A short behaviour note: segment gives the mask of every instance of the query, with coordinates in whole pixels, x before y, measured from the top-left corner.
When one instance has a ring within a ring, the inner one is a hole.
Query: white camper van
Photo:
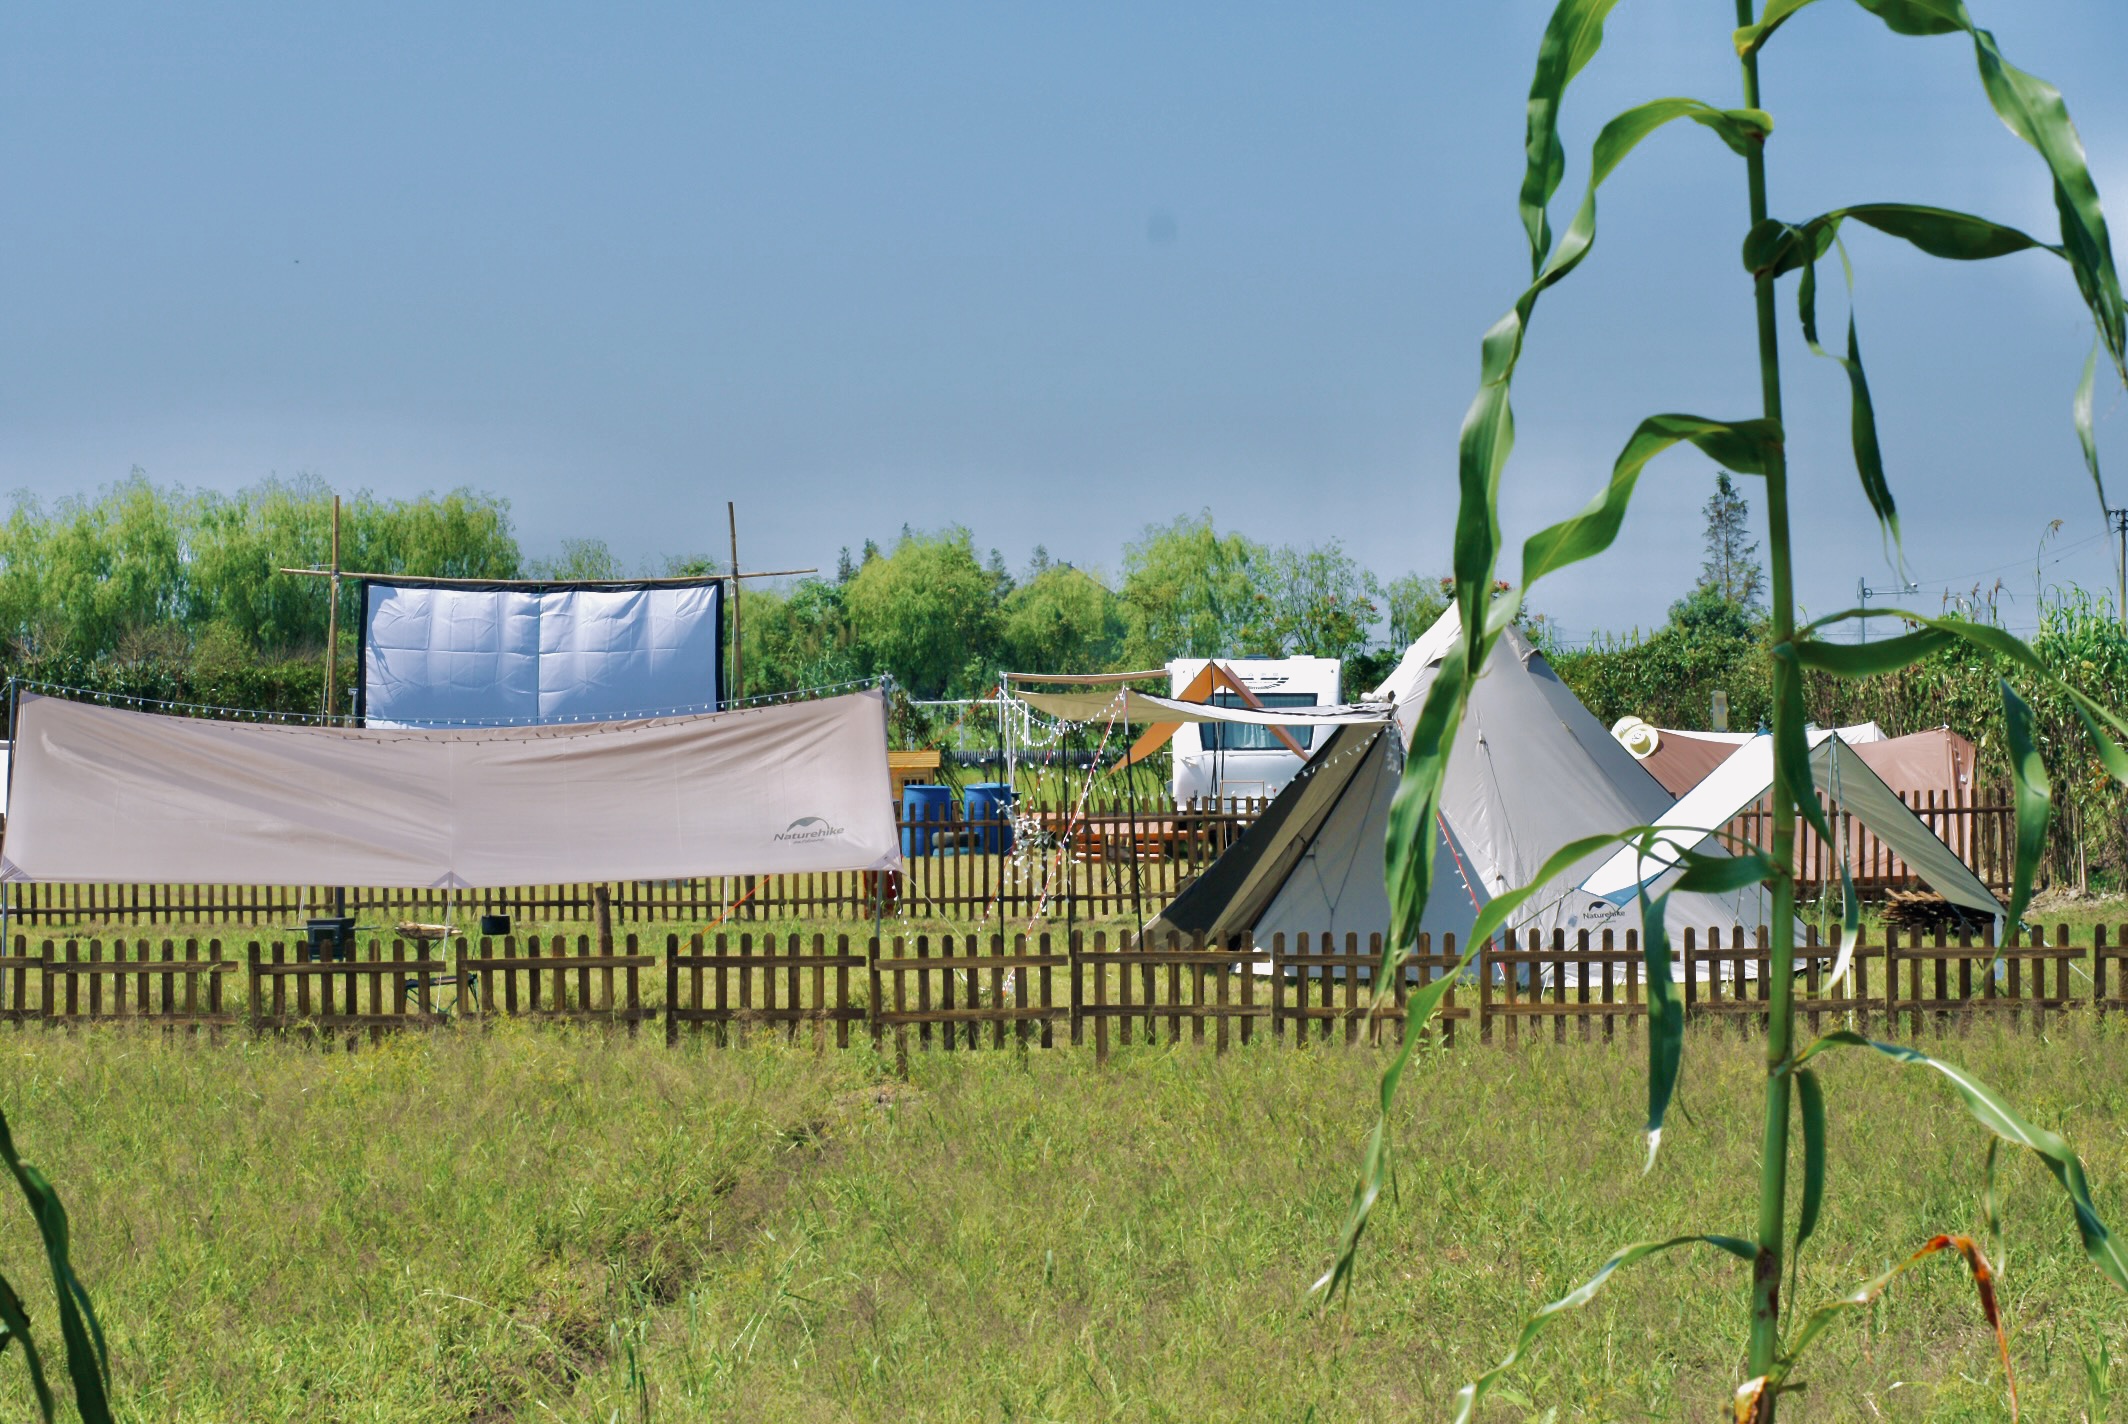
[[[1276,796],[1306,762],[1289,750],[1271,727],[1234,724],[1194,723],[1184,725],[1173,738],[1173,792],[1178,805],[1224,798]],[[1242,682],[1265,708],[1330,706],[1340,702],[1340,659],[1302,656],[1278,659],[1219,659],[1220,664]],[[1208,659],[1178,659],[1167,664],[1171,696],[1183,696],[1208,665]],[[1241,695],[1224,686],[1215,688],[1209,698],[1191,697],[1225,706],[1247,706]],[[1283,729],[1311,756],[1316,728],[1299,726]]]

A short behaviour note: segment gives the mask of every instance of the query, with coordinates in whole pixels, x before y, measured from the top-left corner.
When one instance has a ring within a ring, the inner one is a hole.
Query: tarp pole
[[[326,650],[324,685],[325,699],[325,726],[334,726],[337,640],[337,615],[341,575],[341,508],[339,495],[334,494],[331,534],[331,569],[328,587],[328,634]],[[333,889],[333,913],[335,917],[345,917],[345,886],[336,885]]]
[[[10,751],[7,774],[7,790],[11,792],[12,774],[15,758],[15,744],[18,738],[19,678],[10,675],[7,686],[8,708],[8,743]],[[5,954],[12,942],[10,937],[11,881],[0,881],[0,954]]]
[[[1138,942],[1143,949],[1144,925],[1142,903],[1142,878],[1135,783],[1130,754],[1126,752],[1124,772],[1127,795],[1129,799],[1131,836],[1129,850],[1132,868],[1134,915],[1136,921]]]

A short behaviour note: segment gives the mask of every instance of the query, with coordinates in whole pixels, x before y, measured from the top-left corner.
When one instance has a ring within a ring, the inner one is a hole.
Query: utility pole
[[[1904,582],[1893,588],[1880,590],[1871,588],[1863,578],[1857,578],[1857,599],[1865,614],[1864,618],[1858,619],[1859,642],[1867,642],[1867,623],[1866,614],[1869,600],[1874,597],[1880,597],[1890,594],[1907,594],[1919,592],[1919,585],[1912,582]]]
[[[330,547],[331,557],[329,581],[328,632],[324,674],[325,711],[329,725],[336,708],[335,695],[337,639],[337,612],[340,589],[340,498],[336,493],[333,500]]]
[[[726,699],[733,705],[738,705],[744,698],[740,568],[736,532],[735,502],[728,501],[727,505],[731,552],[731,568],[732,680],[734,685]]]
[[[2128,630],[2128,508],[2109,508],[2106,512],[2119,539],[2119,561],[2117,568],[2119,578],[2117,609],[2124,632]]]

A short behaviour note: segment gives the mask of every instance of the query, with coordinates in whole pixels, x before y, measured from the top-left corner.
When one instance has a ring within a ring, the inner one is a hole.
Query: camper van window
[[[1204,751],[1281,751],[1285,747],[1271,727],[1241,724],[1199,723],[1200,744]],[[1266,709],[1317,706],[1320,701],[1315,694],[1289,693],[1261,693],[1256,698]],[[1312,749],[1313,727],[1288,727],[1287,731],[1302,749]],[[1247,703],[1232,691],[1218,691],[1213,696],[1213,706],[1246,707]]]

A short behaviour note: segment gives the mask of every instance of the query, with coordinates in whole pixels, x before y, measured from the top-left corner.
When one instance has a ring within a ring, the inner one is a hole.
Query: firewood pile
[[[1939,928],[1954,930],[1962,923],[1959,909],[1941,896],[1932,892],[1889,890],[1887,894],[1887,906],[1884,918],[1887,928],[1905,931],[1932,932]]]

